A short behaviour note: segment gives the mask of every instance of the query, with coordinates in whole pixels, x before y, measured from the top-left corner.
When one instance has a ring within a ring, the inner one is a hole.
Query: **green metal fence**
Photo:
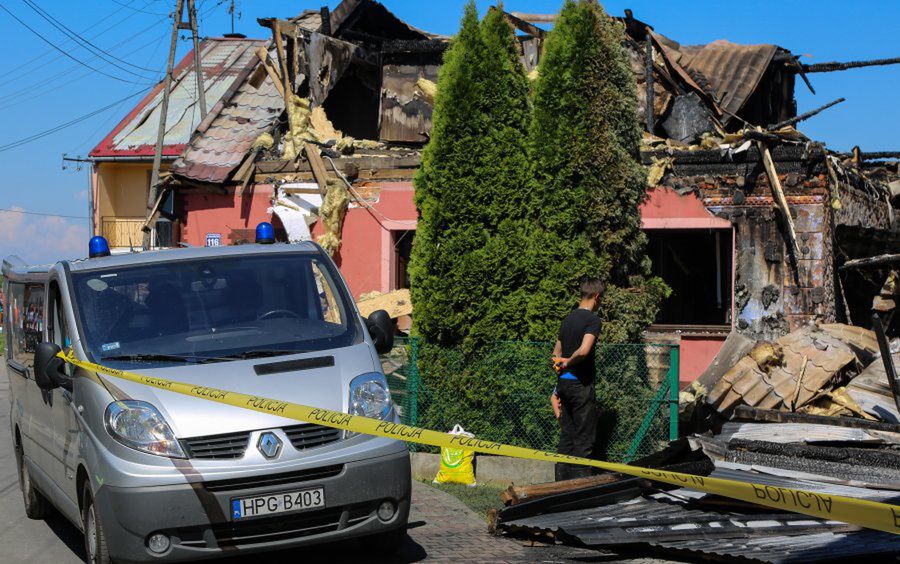
[[[392,351],[382,356],[382,365],[404,423],[436,430],[451,429],[457,422],[480,438],[536,449],[556,451],[559,428],[548,400],[556,379],[550,363],[552,343],[499,342],[474,356],[461,350],[436,346],[416,338],[397,340]],[[611,461],[629,461],[655,452],[668,441],[677,438],[678,346],[665,344],[618,344],[597,346],[597,393],[600,416],[598,456]]]

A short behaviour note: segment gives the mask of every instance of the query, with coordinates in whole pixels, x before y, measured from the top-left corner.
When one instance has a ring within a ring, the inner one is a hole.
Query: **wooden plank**
[[[534,37],[543,38],[547,32],[540,28],[517,16],[513,13],[503,12],[504,16],[511,25],[521,31]]]
[[[522,502],[552,495],[610,483],[617,481],[622,477],[616,474],[608,473],[595,476],[548,483],[520,486],[511,485],[499,495],[505,505],[515,505]]]
[[[795,257],[799,260],[802,256],[798,245],[795,227],[785,195],[767,144],[762,141],[756,141],[757,146],[762,158],[766,172],[770,182],[770,187],[777,206],[783,214],[788,230],[788,235],[790,244],[794,252]]]
[[[304,142],[304,150],[315,180],[319,188],[321,195],[324,197],[327,191],[327,178],[328,180],[327,170],[317,147],[309,142]]]
[[[279,20],[276,20],[273,27],[273,34],[280,67],[280,72],[283,82],[283,86],[282,90],[285,97],[285,107],[287,108],[290,101],[287,97],[289,94],[293,94],[292,89],[288,81],[288,64],[286,52],[283,42],[282,32]]]
[[[391,318],[395,319],[404,315],[408,315],[412,314],[412,305],[409,289],[400,289],[356,302],[357,306],[362,316],[367,318],[372,312],[383,309],[386,310]]]
[[[413,179],[416,173],[416,169],[390,169],[386,170],[376,170],[360,171],[358,178],[360,180],[383,180],[406,179]]]
[[[396,157],[347,156],[333,159],[338,169],[343,172],[354,166],[358,170],[372,170],[417,169],[421,163],[421,158],[417,156],[413,157]],[[279,161],[261,161],[257,163],[259,173],[292,172],[306,172],[312,170],[308,162],[303,160],[293,162],[289,161],[277,160]]]
[[[254,182],[259,184],[275,181],[297,182],[312,181],[316,181],[315,177],[311,171],[285,172],[265,172],[258,170],[254,177]],[[375,171],[362,171],[356,179],[358,181],[387,181],[392,180],[403,181],[412,180],[416,173],[416,169],[391,169],[393,170]],[[338,177],[330,173],[325,178],[338,179]]]
[[[558,17],[557,14],[534,14],[519,12],[511,12],[511,15],[527,22],[536,23],[554,23]]]
[[[259,47],[256,51],[256,55],[260,60],[276,87],[282,97],[285,95],[284,88],[281,77],[269,58],[267,49],[263,47]]]

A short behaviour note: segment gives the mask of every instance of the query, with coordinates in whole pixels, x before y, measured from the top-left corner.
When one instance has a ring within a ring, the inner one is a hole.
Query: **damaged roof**
[[[680,47],[677,61],[695,77],[702,76],[708,85],[709,89],[724,110],[733,114],[738,114],[755,91],[777,52],[782,49],[775,45],[740,45],[722,39],[705,45]]]
[[[215,109],[224,95],[244,79],[246,67],[256,62],[255,49],[267,43],[263,40],[236,38],[206,38],[200,42],[200,58],[203,75],[207,108]],[[160,82],[90,153],[91,157],[140,156],[153,157],[155,150],[164,86],[164,82]],[[163,150],[163,156],[178,156],[184,149],[201,122],[201,113],[199,108],[193,61],[193,51],[189,51],[173,71],[174,79],[169,101]]]
[[[254,48],[248,49],[250,55],[241,74],[235,82],[234,86],[210,112],[178,159],[172,164],[171,171],[179,176],[200,182],[221,183],[227,180],[238,165],[243,161],[255,139],[270,128],[271,124],[284,111],[284,101],[271,78],[264,70],[254,52],[260,46],[265,45],[264,41],[254,42]]]

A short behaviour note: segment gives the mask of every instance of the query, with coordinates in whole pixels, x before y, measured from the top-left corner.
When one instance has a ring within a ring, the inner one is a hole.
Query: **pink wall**
[[[378,200],[366,207],[355,204],[348,210],[343,225],[342,244],[334,259],[348,283],[354,296],[375,290],[385,292],[397,288],[393,231],[415,230],[417,214],[413,201],[413,188],[411,182],[381,183]],[[186,221],[182,229],[181,241],[196,246],[205,246],[207,233],[221,233],[221,245],[231,244],[229,234],[236,229],[253,229],[260,221],[273,221],[269,211],[273,194],[273,185],[256,185],[250,198],[236,196],[232,188],[227,195],[196,190],[181,195]],[[314,238],[322,234],[322,226],[318,223],[313,226]],[[357,187],[360,192],[366,191],[366,187]]]
[[[672,189],[664,187],[648,189],[648,199],[641,205],[642,227],[646,229],[733,229],[732,224],[727,220],[713,216],[705,207],[695,193],[680,195]],[[682,386],[694,380],[705,370],[719,350],[727,336],[721,335],[692,334],[684,331],[680,336],[679,379]]]
[[[381,183],[379,198],[369,208],[356,204],[348,210],[343,226],[342,244],[335,258],[355,297],[374,290],[385,292],[397,288],[393,231],[415,230],[417,220],[412,183],[408,182]],[[226,195],[196,191],[182,194],[187,219],[182,231],[182,240],[192,245],[204,246],[207,233],[222,233],[222,244],[230,244],[228,236],[232,229],[252,229],[261,221],[272,221],[268,212],[274,188],[270,185],[256,185],[251,198],[238,198],[231,192]],[[732,228],[730,222],[711,215],[694,194],[682,196],[670,189],[657,188],[649,191],[649,199],[641,206],[642,222],[644,229]],[[695,379],[709,364],[722,345],[725,335],[696,335],[685,331],[681,336],[680,365],[679,379],[683,385]],[[313,237],[321,235],[323,226],[313,225]],[[367,187],[358,187],[358,191],[365,192]]]
[[[679,361],[679,382],[682,388],[697,378],[709,365],[724,343],[726,336],[699,336],[682,335],[680,340]]]
[[[417,213],[413,200],[413,188],[410,182],[382,183],[378,200],[368,208],[358,206],[349,208],[343,225],[342,246],[334,258],[355,297],[374,290],[386,292],[397,288],[397,282],[395,278],[396,260],[392,231],[415,230],[417,219]],[[314,237],[322,234],[322,226],[318,222],[313,229]]]
[[[227,195],[199,190],[181,193],[181,201],[187,219],[181,229],[181,241],[194,246],[205,246],[207,233],[220,233],[222,246],[230,243],[229,235],[233,229],[254,229],[259,222],[271,220],[271,215],[266,212],[271,206],[273,191],[272,185],[257,185],[253,188],[252,196],[237,197],[232,187]]]

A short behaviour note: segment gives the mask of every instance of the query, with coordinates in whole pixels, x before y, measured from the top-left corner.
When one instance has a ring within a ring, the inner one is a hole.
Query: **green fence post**
[[[410,403],[409,412],[409,420],[408,424],[412,426],[417,426],[418,414],[418,395],[420,384],[420,377],[418,367],[418,337],[413,337],[410,339],[409,372],[409,383],[408,383]]]
[[[673,345],[670,350],[670,359],[669,368],[667,376],[669,391],[669,437],[672,442],[678,439],[678,404],[679,382],[679,345]]]
[[[407,386],[409,407],[408,412],[408,418],[405,423],[412,426],[417,426],[418,416],[418,399],[420,384],[420,377],[418,367],[418,337],[411,337],[409,341],[410,345],[410,349],[408,361],[409,365]],[[407,444],[410,452],[417,452],[418,445],[412,442]]]
[[[667,390],[670,386],[668,379],[665,383],[661,383],[660,387],[650,406],[649,406],[639,427],[629,446],[628,450],[623,460],[626,464],[632,461],[635,457],[652,423],[653,419],[660,410],[662,404],[667,402],[666,398]]]

